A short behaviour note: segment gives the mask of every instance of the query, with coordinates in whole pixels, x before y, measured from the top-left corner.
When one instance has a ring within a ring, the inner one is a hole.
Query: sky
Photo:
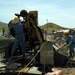
[[[47,22],[51,22],[63,27],[74,28],[75,28],[75,0],[0,0],[0,21],[5,23],[9,23],[9,21],[13,19],[15,16],[14,14],[16,13],[20,13],[20,11],[24,9],[28,11],[27,12],[35,10],[39,11],[38,12],[38,25],[40,26],[47,23]]]

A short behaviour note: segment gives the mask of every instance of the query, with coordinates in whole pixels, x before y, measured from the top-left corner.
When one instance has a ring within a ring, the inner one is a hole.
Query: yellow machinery
[[[29,13],[26,10],[22,10],[20,11],[20,14],[15,14],[17,16],[22,19],[21,22],[23,24],[24,27],[25,41],[26,41],[26,44],[25,45],[26,45],[26,50],[28,52],[29,50],[32,50],[36,48],[36,46],[40,46],[40,43],[44,40],[43,35],[41,29],[39,28],[39,26],[38,26],[38,11],[29,11]],[[14,23],[13,20],[11,20],[8,25],[8,27],[12,36],[15,37],[14,29],[13,28]],[[11,49],[13,44],[12,45],[10,44],[9,46],[9,50],[10,52],[12,51],[10,50]],[[18,48],[21,51],[21,49],[19,45]],[[9,54],[8,56],[10,56]],[[10,46],[11,45],[11,47]],[[17,52],[16,52],[17,53]],[[21,52],[20,52],[21,53]],[[10,54],[10,53],[9,53]]]

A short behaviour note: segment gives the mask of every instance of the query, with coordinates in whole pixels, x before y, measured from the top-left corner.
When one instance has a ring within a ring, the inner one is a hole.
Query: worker
[[[2,36],[4,36],[5,32],[5,30],[6,29],[2,28]]]
[[[66,48],[64,47],[69,47],[70,51],[70,56],[68,57],[73,58],[75,54],[74,50],[75,46],[75,40],[72,35],[71,36],[68,32],[64,32],[65,37],[66,39],[65,43],[60,46],[59,49]]]
[[[15,17],[13,21],[14,21],[14,26],[13,27],[15,34],[15,39],[12,49],[11,54],[11,58],[12,58],[16,50],[18,44],[22,45],[21,46],[22,52],[23,57],[25,57],[25,39],[23,31],[23,25],[24,24],[20,23],[20,19],[17,17]]]

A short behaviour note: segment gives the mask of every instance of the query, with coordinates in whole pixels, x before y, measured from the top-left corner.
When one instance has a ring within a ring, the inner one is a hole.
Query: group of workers
[[[41,36],[38,35],[38,36],[36,34],[39,34],[38,31],[37,27],[34,26],[36,24],[34,23],[33,18],[35,18],[34,15],[32,15],[25,10],[21,10],[20,14],[15,14],[18,17],[15,17],[13,20],[13,21],[12,21],[14,25],[12,27],[14,31],[14,34],[15,34],[15,41],[14,41],[14,44],[13,43],[12,50],[11,50],[11,57],[9,58],[9,62],[13,57],[17,48],[18,43],[21,46],[21,49],[22,49],[22,54],[24,59],[25,58],[26,50],[25,49],[26,49],[26,42],[25,41],[27,39],[27,37],[25,38],[25,35],[24,32],[26,31],[24,30],[24,25],[23,25],[25,21],[25,25],[30,25],[31,24],[32,27],[35,28],[35,31],[32,29],[33,32],[35,32],[33,35],[31,35],[29,39],[33,37],[33,40],[35,41],[35,37],[37,36],[39,39]],[[34,49],[35,52],[34,52],[34,55],[36,53],[36,49],[38,49],[36,47]],[[23,21],[21,21],[20,17],[22,17],[23,18]],[[11,27],[8,28],[11,29]],[[32,24],[34,24],[33,26]],[[30,30],[28,32],[30,32]],[[32,42],[34,42],[31,40]],[[31,24],[31,23],[33,23]],[[28,33],[27,34],[28,34]],[[29,33],[30,34],[30,33]],[[35,34],[35,35],[34,35]]]
[[[12,58],[16,50],[18,44],[22,45],[21,46],[22,52],[23,57],[25,57],[25,38],[24,34],[23,25],[20,21],[20,18],[16,17],[13,19],[14,24],[13,27],[15,34],[15,39],[12,49],[11,54],[11,58]],[[64,47],[69,47],[70,51],[70,54],[69,52],[70,56],[69,57],[73,58],[75,55],[74,49],[75,47],[75,41],[74,37],[67,32],[64,32],[64,33],[66,40],[64,44],[60,46],[59,45],[59,49],[66,48]]]

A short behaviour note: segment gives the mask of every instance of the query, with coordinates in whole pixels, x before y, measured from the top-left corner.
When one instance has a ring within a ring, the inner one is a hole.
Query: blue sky
[[[75,28],[75,0],[0,0],[0,21],[7,23],[15,17],[14,13],[15,14],[16,13],[20,13],[21,10],[24,9],[28,11],[28,12],[32,10],[37,10],[38,12],[38,23],[39,25],[43,25],[43,24],[47,23],[47,18],[48,20],[48,22],[52,22],[59,25],[63,27]]]

